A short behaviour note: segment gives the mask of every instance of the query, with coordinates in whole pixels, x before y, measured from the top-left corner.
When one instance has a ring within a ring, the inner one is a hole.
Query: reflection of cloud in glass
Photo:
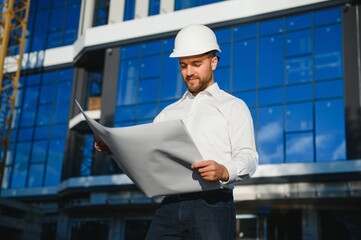
[[[329,144],[332,140],[333,139],[333,135],[331,134],[325,134],[323,135],[317,135],[316,138],[316,142],[317,148],[327,148]]]
[[[280,144],[278,145],[277,145],[274,152],[268,152],[268,153],[261,148],[263,147],[258,148],[258,150],[260,162],[262,164],[272,163],[283,162],[283,146],[284,145]]]
[[[282,132],[282,129],[281,122],[272,122],[266,125],[261,128],[260,129],[257,134],[258,140],[260,142],[266,142],[278,140],[277,139],[280,135],[281,137]]]
[[[288,154],[297,154],[302,153],[311,149],[312,149],[313,139],[314,138],[310,136],[306,136],[300,138],[294,139],[293,138],[287,146],[287,150]]]
[[[336,148],[332,155],[332,160],[337,160],[346,158],[345,157],[345,141],[346,140],[342,141],[340,145]]]

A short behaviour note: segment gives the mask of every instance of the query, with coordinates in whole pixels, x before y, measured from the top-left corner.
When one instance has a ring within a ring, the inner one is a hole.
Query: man
[[[170,57],[177,57],[179,61],[180,71],[188,90],[180,100],[168,106],[155,118],[155,122],[177,119],[181,118],[204,159],[193,164],[192,168],[201,175],[204,180],[221,182],[221,188],[216,190],[165,196],[155,214],[148,232],[146,239],[150,240],[169,239],[185,239],[210,240],[235,239],[235,209],[233,203],[233,195],[232,191],[234,182],[250,177],[255,172],[258,162],[258,156],[255,146],[253,123],[249,110],[243,101],[221,90],[214,79],[213,71],[216,69],[219,58],[216,53],[221,52],[214,32],[206,26],[194,24],[183,28],[176,36],[174,49]],[[95,143],[96,148],[100,147]]]

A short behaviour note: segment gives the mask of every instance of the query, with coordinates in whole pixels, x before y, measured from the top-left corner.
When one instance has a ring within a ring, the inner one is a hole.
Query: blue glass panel
[[[256,141],[258,149],[259,156],[259,160],[261,164],[277,163],[283,163],[284,161],[283,127],[284,123],[283,118],[283,106],[279,107],[259,108],[258,111],[258,127],[256,130]]]
[[[149,6],[148,15],[150,16],[159,14],[160,10],[160,0],[150,0],[149,2]]]
[[[336,25],[317,28],[314,31],[314,45],[315,51],[314,55],[315,61],[315,80],[327,79],[332,78],[342,78],[343,74],[342,48],[342,32],[341,25]]]
[[[306,84],[287,86],[286,89],[286,101],[289,102],[303,101],[312,100],[313,98],[313,90],[311,82],[310,84]]]
[[[81,3],[80,2],[76,3],[67,5],[66,12],[65,26],[64,33],[64,44],[72,44],[75,40],[77,37],[78,28],[79,22]]]
[[[53,114],[52,123],[62,123],[67,122],[69,115],[69,109],[70,99],[66,99],[66,100],[59,101],[55,103]]]
[[[258,103],[260,106],[265,105],[281,104],[283,103],[283,99],[284,93],[283,88],[272,88],[270,89],[261,89],[259,90],[258,99],[259,100]]]
[[[136,115],[137,119],[145,119],[149,118],[153,119],[157,114],[158,106],[157,104],[144,104],[142,105],[138,105],[136,111]]]
[[[74,73],[73,69],[64,69],[56,72],[60,75],[58,75],[58,81],[67,81],[72,82],[73,77],[73,73]]]
[[[316,102],[315,116],[316,140],[316,156],[317,162],[340,160],[346,160],[345,139],[345,133],[344,104],[343,100],[326,100],[322,101]]]
[[[153,56],[143,57],[141,61],[140,74],[140,78],[146,78],[155,77],[159,76],[160,72],[160,56],[158,55]]]
[[[286,107],[286,131],[300,131],[313,130],[313,104],[311,103],[301,103],[297,104],[288,104]]]
[[[248,25],[244,25],[238,26],[233,28],[233,38],[234,40],[250,38],[254,38],[257,34],[257,25],[255,24],[246,24]]]
[[[41,50],[46,48],[46,35],[49,19],[49,11],[38,11],[36,15],[36,17],[34,27],[34,31],[32,35],[33,42],[32,43],[32,51],[36,51]]]
[[[135,121],[130,121],[128,122],[122,122],[116,123],[115,122],[114,127],[125,127],[137,125],[135,123]]]
[[[283,31],[284,26],[283,25],[283,19],[273,19],[275,20],[270,20],[262,22],[259,23],[259,34],[262,35],[266,35],[278,33],[282,33]]]
[[[53,8],[51,13],[50,15],[50,19],[48,31],[52,32],[57,31],[61,31],[62,29],[64,24],[63,24],[65,9],[64,7],[61,7],[57,8]]]
[[[33,74],[26,77],[26,86],[37,85],[40,83],[41,78],[41,74]]]
[[[66,29],[64,32],[63,40],[63,44],[61,45],[69,45],[73,44],[76,39],[77,35],[77,29]]]
[[[190,8],[201,5],[201,0],[175,0],[175,9],[174,9],[175,11],[185,9]]]
[[[241,99],[245,102],[248,107],[251,107],[256,106],[256,91],[247,91],[243,92],[233,92],[232,94],[237,97]]]
[[[33,128],[22,128],[18,130],[19,134],[18,139],[18,141],[30,141],[32,139],[33,133]]]
[[[214,78],[215,80],[218,84],[221,89],[227,92],[230,91],[230,69],[229,67],[225,67],[223,68],[217,68],[216,72],[215,70],[214,73]]]
[[[307,13],[305,14],[288,17],[286,19],[286,30],[297,30],[307,28],[311,28],[312,24],[312,15],[311,13]]]
[[[66,2],[66,0],[52,0],[53,4],[53,6],[61,6],[65,4]]]
[[[135,9],[135,0],[125,0],[124,18],[123,20],[125,21],[134,19]]]
[[[50,134],[51,138],[64,138],[66,136],[68,128],[68,125],[66,124],[59,124],[55,125],[52,125],[50,129]]]
[[[108,16],[108,9],[106,8],[97,8],[96,11],[96,15],[97,19],[101,19],[105,20]],[[99,24],[96,24],[96,26],[99,26]]]
[[[12,178],[11,186],[12,188],[16,188],[25,187],[26,178],[29,159],[31,146],[30,142],[27,142],[23,143],[18,143],[17,145],[16,152],[15,161]]]
[[[51,71],[49,72],[44,72],[42,75],[42,81],[43,85],[45,82],[45,84],[50,83],[55,83],[58,77],[58,71]]]
[[[36,123],[38,126],[45,125],[49,125],[51,121],[52,105],[42,105],[44,106],[39,106],[38,111],[38,113]]]
[[[33,143],[32,150],[31,161],[32,163],[37,162],[45,162],[46,158],[48,143],[48,141],[34,141]]]
[[[133,46],[129,46],[123,47],[121,49],[121,58],[124,59],[138,57],[140,53],[140,45],[131,45]]]
[[[45,104],[52,103],[54,101],[55,91],[55,87],[52,83],[51,85],[43,85],[40,89],[40,93],[39,104]]]
[[[224,29],[214,30],[215,35],[216,34],[218,44],[219,43],[226,43],[230,42],[231,38],[231,34],[232,34],[231,28],[222,28]],[[222,51],[222,48],[221,49]]]
[[[167,39],[162,42],[164,52],[169,52],[173,51],[174,45],[174,40],[173,38],[171,39]]]
[[[344,95],[344,85],[343,80],[337,80],[335,81],[319,82],[315,83],[315,95],[316,99],[324,98],[339,97],[343,97]]]
[[[314,23],[317,27],[317,25],[322,25],[332,23],[336,23],[341,22],[342,17],[341,14],[341,8],[332,8],[334,9],[329,9],[321,11],[318,11],[314,13]]]
[[[53,48],[58,47],[62,45],[62,33],[58,32],[52,32],[54,33],[49,33],[47,37],[47,48]]]
[[[21,115],[20,114],[21,110],[19,109],[14,109],[13,115],[12,128],[18,128],[19,126],[19,120]]]
[[[15,152],[16,154],[15,149],[15,144],[11,143],[11,145],[10,143],[7,151],[6,161],[5,164],[8,165],[12,164],[14,160]]]
[[[233,64],[232,68],[233,72],[232,77],[233,78],[232,87],[233,90],[252,89],[256,87],[256,64],[257,48],[255,39],[245,40],[247,41],[237,42],[234,43],[234,49]]]
[[[37,1],[38,5],[37,3],[37,8],[40,9],[49,8],[52,1],[44,0],[39,0]]]
[[[17,139],[18,130],[16,129],[12,129],[11,133],[10,134],[10,142],[15,142]]]
[[[118,88],[117,105],[131,104],[135,103],[136,99],[137,88],[138,78],[138,70],[139,64],[138,60],[129,60],[127,61],[122,61],[120,65],[120,72],[119,76],[120,78],[118,82]]]
[[[10,179],[12,170],[12,166],[8,166],[10,167],[5,167],[4,172],[2,186],[3,189],[6,189],[10,187]]]
[[[271,37],[260,38],[259,42],[259,87],[272,86],[282,85],[284,76],[284,43],[283,36],[269,36]]]
[[[143,80],[139,82],[138,95],[138,103],[150,101],[157,101],[158,99],[158,83],[160,81],[156,78],[151,79]]]
[[[59,183],[61,174],[63,158],[64,148],[64,139],[61,139],[57,140],[53,140],[50,142],[48,160],[46,168],[45,184],[43,185],[48,186],[55,185]]]
[[[44,164],[32,164],[29,169],[28,183],[28,187],[37,187],[42,186],[43,179],[44,173]]]
[[[300,55],[307,54],[311,54],[312,52],[312,31],[310,30],[302,30],[304,31],[299,31],[288,33],[286,35],[286,55],[289,56]]]
[[[146,124],[154,122],[153,121],[153,119],[140,119],[142,120],[137,120],[135,124],[137,125],[142,124]]]
[[[313,162],[314,160],[314,154],[313,133],[312,132],[308,133],[286,134],[286,162],[288,163],[303,162]]]
[[[133,105],[129,106],[126,106],[118,107],[116,110],[114,118],[115,122],[124,121],[131,121],[135,119],[135,106]]]
[[[313,73],[313,65],[312,56],[303,56],[299,57],[286,59],[286,83],[298,83],[312,81]]]
[[[47,139],[49,135],[49,126],[45,125],[47,126],[40,126],[35,128],[35,137],[33,138],[38,139]]]
[[[149,42],[142,44],[142,55],[157,54],[161,51],[162,43],[159,41],[155,41],[153,42]]]
[[[179,70],[178,60],[174,58],[170,58],[166,55],[162,55],[163,64],[162,62],[161,79],[161,98],[162,100],[175,98],[179,98],[182,96],[184,83],[180,73]]]
[[[220,59],[217,66],[219,67],[223,67],[225,66],[229,67],[230,66],[231,56],[231,44],[227,43],[225,44],[220,44],[220,47],[222,52],[219,54],[218,54],[220,57]]]
[[[34,88],[28,88],[25,90],[25,94],[23,108],[20,125],[23,127],[26,126],[33,126],[34,124],[35,118],[35,114],[37,103],[38,88],[36,87]]]

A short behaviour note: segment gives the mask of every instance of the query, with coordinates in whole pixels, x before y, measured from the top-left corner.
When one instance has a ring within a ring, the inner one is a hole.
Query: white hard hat
[[[206,26],[197,24],[193,24],[186,27],[180,30],[176,36],[173,51],[170,55],[170,57],[181,57],[197,55],[209,52],[215,50],[221,52],[220,48],[217,42],[216,36],[212,30]]]

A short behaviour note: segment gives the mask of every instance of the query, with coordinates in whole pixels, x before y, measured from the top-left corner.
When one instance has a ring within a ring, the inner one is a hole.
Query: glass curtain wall
[[[65,141],[68,125],[68,117],[73,74],[73,69],[64,69],[60,70],[26,75],[21,78],[18,97],[17,97],[9,148],[7,156],[5,172],[4,177],[3,188],[24,188],[29,187],[52,186],[58,184],[60,180],[63,160]]]
[[[31,3],[27,28],[26,45],[25,52],[34,52],[51,48],[63,46],[72,44],[76,40],[77,36],[80,12],[81,0],[32,0]]]
[[[244,100],[250,108],[254,121],[257,145],[261,164],[280,163],[338,161],[346,159],[345,142],[344,96],[341,13],[341,8],[334,8],[319,11],[244,24],[215,30],[222,49],[221,58],[214,76],[221,88]],[[173,47],[173,38],[122,47],[117,101],[114,121],[116,126],[126,126],[150,122],[163,107],[179,98],[186,89],[180,76],[177,61],[168,57]]]

